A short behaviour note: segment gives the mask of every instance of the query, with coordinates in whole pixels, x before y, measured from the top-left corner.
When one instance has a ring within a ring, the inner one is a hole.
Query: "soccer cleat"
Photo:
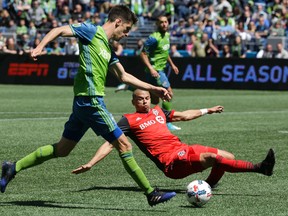
[[[267,176],[271,176],[273,174],[273,170],[275,163],[275,154],[273,150],[274,149],[269,149],[269,150],[266,157],[260,164],[260,172],[265,175]]]
[[[7,161],[3,162],[2,167],[2,171],[0,187],[1,187],[1,192],[4,193],[7,185],[15,176],[16,175],[15,166],[16,168],[16,163],[10,162],[5,162]]]
[[[170,131],[181,130],[181,128],[176,126],[169,122],[169,123],[166,124],[168,128]]]
[[[118,85],[115,91],[115,93],[119,92],[120,91],[126,91],[128,89],[128,85],[126,84],[122,84]]]
[[[176,193],[174,192],[163,192],[158,189],[159,188],[154,189],[154,191],[147,195],[146,194],[148,202],[150,206],[153,206],[158,204],[161,203],[165,202],[169,200],[175,196],[176,196]]]

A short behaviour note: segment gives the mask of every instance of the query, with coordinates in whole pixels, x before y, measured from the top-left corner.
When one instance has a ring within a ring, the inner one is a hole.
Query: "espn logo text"
[[[8,76],[30,76],[35,75],[39,77],[42,76],[42,77],[46,77],[48,74],[49,69],[49,65],[48,64],[44,64],[22,63],[10,63],[8,69]]]

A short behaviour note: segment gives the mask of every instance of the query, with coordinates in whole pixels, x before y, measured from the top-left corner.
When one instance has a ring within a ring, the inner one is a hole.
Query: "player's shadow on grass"
[[[115,211],[122,211],[127,212],[131,211],[140,212],[138,211],[144,212],[142,211],[151,212],[156,212],[154,211],[161,212],[165,212],[167,211],[151,209],[144,208],[146,209],[132,209],[122,208],[124,209],[118,208],[113,208],[105,206],[106,207],[98,207],[100,206],[94,207],[92,206],[87,204],[87,206],[78,206],[82,204],[79,204],[71,205],[71,203],[68,205],[67,203],[63,203],[51,201],[35,200],[33,201],[18,201],[4,202],[0,202],[0,206],[9,206],[13,205],[18,206],[40,207],[50,208],[69,209],[89,209],[96,210]]]
[[[89,188],[83,189],[76,191],[77,192],[93,191],[96,190],[94,191],[102,190],[110,190],[114,191],[112,190],[121,191],[130,191],[139,192],[143,192],[140,188],[136,187],[118,187],[120,186],[114,187],[99,186],[96,186],[92,187]],[[160,190],[166,192],[174,191],[175,192],[178,194],[181,193],[185,193],[185,191],[184,190],[176,189],[177,190],[173,189],[164,189],[160,187]]]

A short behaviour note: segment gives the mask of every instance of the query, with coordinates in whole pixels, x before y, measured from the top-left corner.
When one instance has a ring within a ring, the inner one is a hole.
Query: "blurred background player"
[[[256,164],[246,161],[240,160],[236,160],[233,154],[229,152],[208,146],[203,146],[198,144],[188,145],[180,141],[180,139],[169,131],[165,125],[165,121],[187,121],[195,119],[207,114],[222,113],[225,107],[221,106],[215,106],[207,109],[193,110],[188,110],[180,112],[175,110],[169,111],[162,109],[158,106],[151,108],[151,101],[149,92],[137,89],[133,92],[132,103],[136,109],[136,113],[126,114],[119,120],[118,125],[126,135],[130,137],[134,142],[157,166],[167,177],[174,179],[179,179],[184,178],[194,173],[201,172],[207,168],[212,167],[210,174],[206,180],[214,188],[225,172],[237,173],[238,172],[249,172],[260,173],[267,176],[271,176],[273,172],[273,168],[275,163],[274,151],[270,149],[265,159],[261,162]],[[91,160],[86,164],[72,171],[76,174],[87,171],[111,152],[113,146],[106,141],[99,149]],[[144,124],[148,122],[153,122],[153,124]]]
[[[156,22],[157,30],[151,34],[145,42],[141,54],[140,52],[140,57],[146,67],[145,69],[147,82],[153,85],[160,86],[166,88],[172,97],[173,93],[169,80],[164,71],[167,65],[167,60],[175,74],[178,75],[179,71],[175,64],[173,62],[169,55],[170,43],[169,23],[166,16],[159,16]],[[162,107],[166,110],[170,111],[172,108],[171,101],[162,101]],[[169,130],[181,130],[181,128],[176,126],[169,122],[167,126]],[[151,95],[151,104],[159,104],[159,97]],[[116,92],[121,90],[125,90],[130,87],[126,85],[122,84],[117,87]]]

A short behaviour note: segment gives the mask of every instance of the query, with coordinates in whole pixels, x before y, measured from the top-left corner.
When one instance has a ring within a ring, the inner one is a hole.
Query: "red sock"
[[[215,185],[219,181],[226,171],[229,172],[233,173],[240,172],[257,172],[257,166],[250,162],[241,160],[235,160],[227,159],[217,154],[216,159],[214,166],[213,166],[210,174],[206,180],[206,182],[210,184],[211,186]]]

